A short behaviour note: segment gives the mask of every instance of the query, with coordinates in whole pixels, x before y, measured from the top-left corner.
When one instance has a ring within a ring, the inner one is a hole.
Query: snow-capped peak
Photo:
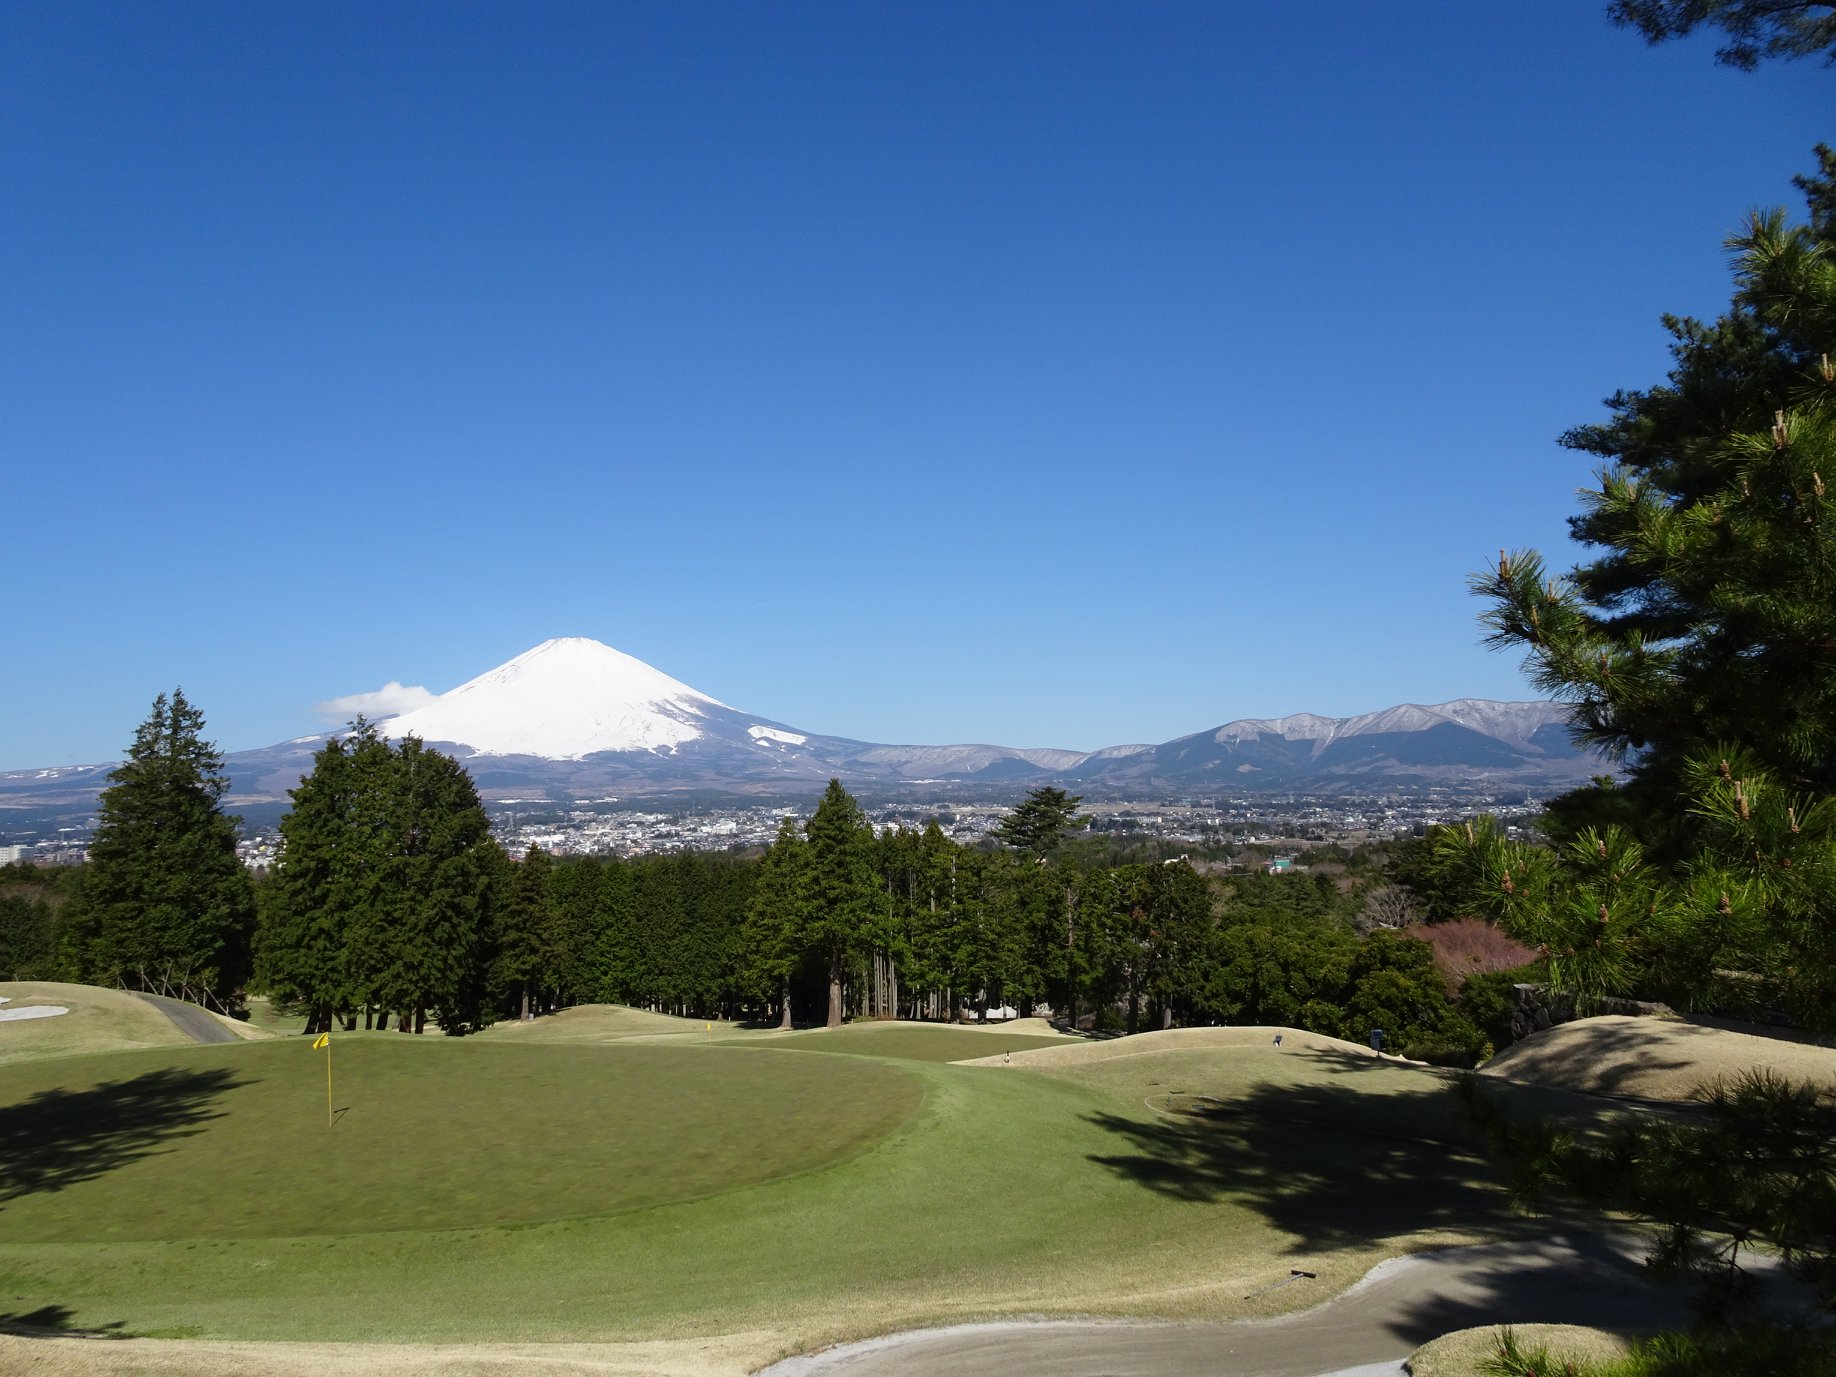
[[[668,749],[703,735],[699,723],[708,708],[725,709],[723,704],[627,654],[588,637],[553,638],[441,696],[433,702],[387,721],[381,728],[393,739],[413,733],[426,741],[462,744],[480,754],[537,756],[552,759],[576,759],[599,752]]]

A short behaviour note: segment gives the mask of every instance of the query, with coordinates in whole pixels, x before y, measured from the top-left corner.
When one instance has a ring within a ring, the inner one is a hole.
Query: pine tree
[[[1811,206],[1808,225],[1787,226],[1781,211],[1757,215],[1729,244],[1738,252],[1735,303],[1714,325],[1669,318],[1676,364],[1665,386],[1611,397],[1612,419],[1570,432],[1564,443],[1610,461],[1572,525],[1577,539],[1602,551],[1597,558],[1557,579],[1533,551],[1501,555],[1497,568],[1473,580],[1492,603],[1490,645],[1524,649],[1534,683],[1569,703],[1580,738],[1630,763],[1633,813],[1653,822],[1671,817],[1689,757],[1739,747],[1788,788],[1836,792],[1836,364],[1836,152],[1819,147],[1819,176],[1797,179]],[[1579,822],[1604,820],[1617,801],[1597,790],[1593,812],[1570,806]]]
[[[235,1006],[250,973],[255,901],[248,876],[236,853],[236,821],[219,806],[227,785],[218,751],[202,738],[203,715],[177,690],[159,696],[134,738],[127,761],[110,773],[111,786],[103,791],[87,879],[70,920],[69,939],[78,973],[84,981],[164,993],[225,1009]]]
[[[1442,832],[1431,868],[1546,956],[1552,984],[1579,994],[1654,993],[1687,1007],[1749,1013],[1786,1010],[1812,1029],[1836,1029],[1836,607],[1836,274],[1836,154],[1819,147],[1819,177],[1798,181],[1810,199],[1810,224],[1788,227],[1781,212],[1756,216],[1731,243],[1738,255],[1734,309],[1713,326],[1671,321],[1676,365],[1666,386],[1612,398],[1612,421],[1574,433],[1570,442],[1613,461],[1573,529],[1605,553],[1563,579],[1550,579],[1535,554],[1507,555],[1475,584],[1492,599],[1492,643],[1526,648],[1536,683],[1568,700],[1582,738],[1629,756],[1632,785],[1566,801],[1559,845],[1546,850],[1516,845],[1484,825]],[[1836,1305],[1836,1165],[1828,1151],[1831,1111],[1824,1091],[1755,1079],[1711,1092],[1712,1122],[1635,1128],[1599,1156],[1552,1133],[1500,1128],[1500,1140],[1528,1172],[1642,1213],[1665,1227],[1663,1258],[1703,1261],[1705,1229],[1778,1244],[1787,1263]]]
[[[1717,62],[1743,70],[1752,70],[1763,57],[1792,59],[1823,54],[1827,65],[1836,64],[1836,14],[1827,0],[1612,0],[1607,13],[1618,26],[1637,28],[1652,45],[1682,37],[1702,27],[1720,29],[1728,40],[1717,52]]]

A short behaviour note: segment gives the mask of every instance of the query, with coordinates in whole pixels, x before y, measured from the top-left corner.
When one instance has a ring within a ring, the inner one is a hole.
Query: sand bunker
[[[1579,1091],[1669,1101],[1686,1101],[1700,1085],[1764,1068],[1793,1080],[1809,1080],[1836,1087],[1836,1048],[1681,1022],[1624,1016],[1604,1016],[1579,1020],[1540,1032],[1510,1047],[1483,1067],[1479,1074]]]
[[[60,1016],[69,1013],[68,1007],[51,1005],[30,1005],[12,1009],[0,1009],[0,1022],[31,1020]]]

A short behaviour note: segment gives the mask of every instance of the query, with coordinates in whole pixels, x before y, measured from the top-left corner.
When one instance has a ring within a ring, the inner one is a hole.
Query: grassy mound
[[[373,1036],[333,1040],[336,1125],[328,1128],[324,1058],[303,1039],[22,1064],[0,1070],[0,1201],[9,1242],[320,1235],[518,1224],[690,1199],[767,1181],[848,1155],[881,1137],[918,1107],[919,1086],[894,1068],[861,1062],[828,1068],[789,1054],[656,1046],[634,1056],[616,1048],[472,1046],[456,1041]]]
[[[191,1040],[155,1007],[127,992],[82,985],[53,982],[0,982],[0,996],[11,1002],[1,1008],[47,1005],[67,1007],[69,1013],[56,1017],[0,1022],[0,1065],[90,1053],[191,1045]]]
[[[1400,1064],[1400,1058],[1377,1058],[1369,1048],[1347,1041],[1296,1029],[1266,1026],[1171,1029],[1095,1041],[1055,1038],[1054,1044],[1013,1058],[1011,1063],[1031,1070],[1048,1071],[1176,1050],[1209,1049],[1268,1049],[1273,1053],[1326,1052],[1384,1064]],[[1000,1055],[984,1056],[965,1064],[983,1065],[1008,1064]],[[1282,1040],[1278,1048],[1273,1040],[1279,1035]]]
[[[687,1019],[620,1005],[579,1005],[529,1021],[511,1020],[500,1022],[478,1035],[487,1040],[535,1044],[552,1043],[606,1043],[632,1041],[704,1041],[738,1032],[735,1024],[719,1020]]]
[[[1062,1044],[1083,1045],[1077,1040],[1051,1033],[1008,1033],[980,1026],[890,1022],[851,1023],[834,1029],[815,1029],[786,1034],[747,1034],[747,1040],[764,1039],[759,1045],[786,1049],[935,1062],[949,1062],[992,1055],[997,1062],[1005,1052],[1018,1053]]]
[[[1483,1075],[1596,1094],[1626,1095],[1655,1100],[1684,1101],[1702,1084],[1754,1069],[1771,1069],[1789,1078],[1836,1085],[1836,1049],[1683,1022],[1621,1016],[1582,1019],[1538,1033],[1506,1049],[1480,1070]]]
[[[1484,1363],[1496,1355],[1501,1329],[1497,1325],[1454,1331],[1421,1347],[1408,1359],[1412,1377],[1484,1377]],[[1562,1359],[1589,1362],[1608,1361],[1624,1356],[1630,1349],[1625,1339],[1603,1330],[1579,1326],[1551,1324],[1526,1324],[1512,1326],[1512,1331],[1521,1348],[1544,1347],[1557,1362],[1553,1372],[1560,1373]]]

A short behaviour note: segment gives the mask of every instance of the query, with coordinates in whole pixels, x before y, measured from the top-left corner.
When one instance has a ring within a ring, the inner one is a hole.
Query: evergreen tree
[[[257,986],[281,1006],[304,1006],[308,1011],[307,1031],[316,1033],[328,1027],[334,1011],[346,1007],[350,993],[345,949],[349,930],[347,868],[350,757],[343,737],[333,737],[314,755],[313,768],[290,793],[292,807],[280,820],[281,848],[269,880],[260,895],[260,921],[254,947]]]
[[[1721,29],[1728,42],[1716,52],[1719,63],[1743,70],[1753,70],[1762,58],[1796,58],[1824,54],[1826,66],[1836,64],[1836,9],[1826,0],[1612,0],[1607,13],[1618,26],[1637,28],[1652,45],[1687,35],[1699,28]]]
[[[1836,602],[1836,403],[1836,155],[1821,147],[1819,177],[1799,181],[1811,200],[1810,224],[1790,228],[1781,214],[1757,215],[1731,245],[1738,251],[1736,305],[1715,327],[1672,321],[1677,364],[1667,387],[1614,397],[1612,422],[1576,433],[1575,443],[1614,461],[1574,529],[1607,553],[1564,579],[1550,581],[1535,555],[1506,556],[1477,585],[1493,599],[1493,644],[1524,647],[1539,685],[1568,699],[1583,738],[1633,756],[1629,788],[1593,791],[1594,815],[1570,798],[1564,844],[1547,851],[1516,846],[1483,825],[1440,834],[1434,869],[1464,881],[1468,900],[1544,951],[1553,985],[1580,993],[1656,993],[1688,1007],[1771,1012],[1782,1007],[1811,1028],[1836,1029]],[[1547,1130],[1499,1134],[1525,1171],[1640,1212],[1666,1228],[1660,1258],[1702,1260],[1705,1229],[1779,1244],[1786,1263],[1835,1302],[1836,1164],[1829,1155],[1830,1109],[1822,1091],[1755,1079],[1711,1095],[1711,1122],[1637,1128],[1599,1156]]]
[[[879,919],[885,902],[874,866],[875,835],[855,799],[835,780],[831,780],[806,828],[808,839],[808,884],[803,926],[805,941],[823,965],[828,983],[827,1027],[842,1023],[844,984],[852,963],[864,948],[863,936]]]
[[[750,993],[778,1004],[780,1028],[792,1027],[791,982],[805,947],[802,926],[809,898],[808,846],[792,817],[782,818],[775,840],[763,859],[744,922],[744,980]]]
[[[309,1006],[308,1031],[319,1031],[360,1004],[419,1032],[431,1011],[450,1034],[465,1031],[488,1019],[489,988],[497,926],[492,901],[503,861],[470,777],[458,763],[410,737],[394,748],[361,718],[347,736],[328,742],[315,757],[313,772],[292,793],[294,806],[281,822],[282,848],[265,906],[259,946],[263,984],[276,998]]]
[[[517,1003],[518,1016],[523,1020],[532,1019],[539,1010],[537,989],[544,967],[548,934],[552,924],[549,888],[551,867],[548,855],[539,845],[531,843],[511,880],[506,907],[498,926],[498,979]]]
[[[427,1013],[434,1012],[448,1033],[461,1032],[483,1021],[483,976],[491,957],[486,944],[492,927],[487,906],[491,880],[489,823],[468,772],[456,761],[408,736],[395,751],[389,832],[390,926],[386,960],[372,978],[379,1004],[412,1016],[416,1033],[423,1030]]]
[[[261,921],[256,940],[256,975],[260,988],[278,1002],[307,1009],[307,1034],[329,1030],[334,1019],[374,1000],[374,973],[383,965],[390,942],[389,778],[394,766],[394,753],[372,724],[359,717],[347,733],[331,737],[314,756],[313,768],[289,794],[293,805],[280,821],[281,849],[269,881],[262,890]]]
[[[218,751],[202,738],[203,715],[177,690],[156,699],[149,716],[137,731],[126,762],[114,770],[103,793],[87,878],[69,921],[69,945],[78,975],[87,982],[166,993],[224,1009],[235,1006],[251,970],[251,940],[255,922],[253,890],[236,852],[236,821],[219,807],[227,785]]]
[[[1050,786],[1037,786],[1029,791],[1027,798],[996,825],[994,835],[1001,842],[1037,859],[1049,857],[1063,844],[1075,820],[1081,796],[1068,795],[1064,790]]]
[[[1534,551],[1506,555],[1474,585],[1495,604],[1486,617],[1494,647],[1523,649],[1536,686],[1568,702],[1580,738],[1628,761],[1632,776],[1631,813],[1651,822],[1673,816],[1687,760],[1708,750],[1744,749],[1787,788],[1836,791],[1836,369],[1828,352],[1836,346],[1836,152],[1819,147],[1819,176],[1798,181],[1810,203],[1810,223],[1792,228],[1779,211],[1756,216],[1730,243],[1738,251],[1737,292],[1730,312],[1712,325],[1668,319],[1676,364],[1665,386],[1611,397],[1612,419],[1571,432],[1564,442],[1610,461],[1573,525],[1576,538],[1603,553],[1565,576],[1553,579]],[[1624,802],[1596,789],[1602,806],[1625,810]]]

